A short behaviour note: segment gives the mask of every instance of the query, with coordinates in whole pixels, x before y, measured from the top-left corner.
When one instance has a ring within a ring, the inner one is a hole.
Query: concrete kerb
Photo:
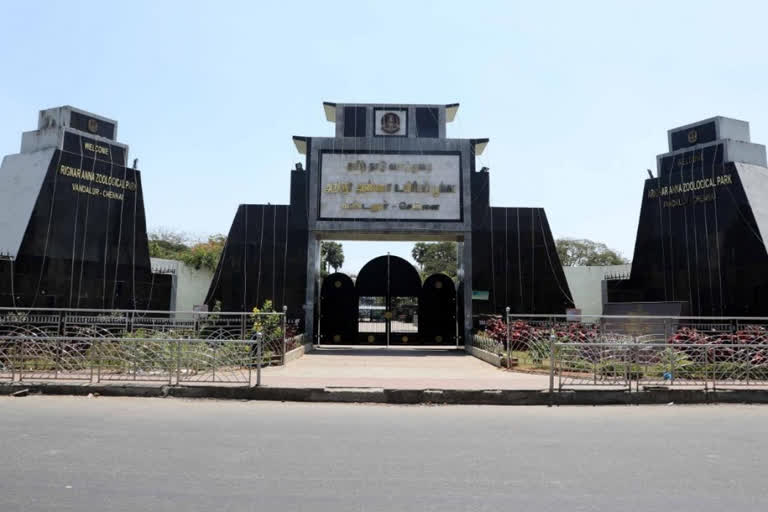
[[[488,351],[479,348],[474,346],[471,346],[466,349],[467,353],[483,361],[496,367],[502,367],[502,358],[498,355]]]
[[[278,401],[404,404],[497,405],[594,405],[699,404],[734,403],[768,404],[768,390],[746,389],[710,391],[700,390],[654,390],[635,392],[620,390],[569,390],[552,393],[539,390],[483,390],[348,388],[288,388],[266,387],[190,386],[48,383],[24,383],[0,383],[0,394],[9,395],[23,389],[28,389],[30,394],[86,396],[90,394],[103,396],[200,398]]]
[[[294,349],[286,352],[284,360],[285,364],[292,362],[300,358],[314,349],[312,343],[306,343],[300,345]]]

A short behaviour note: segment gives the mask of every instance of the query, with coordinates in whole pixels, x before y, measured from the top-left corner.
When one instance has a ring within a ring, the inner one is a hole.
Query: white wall
[[[9,155],[3,158],[0,168],[0,208],[2,212],[0,219],[0,253],[9,253],[11,257],[16,258],[46,175],[54,153],[56,149],[47,149],[41,151],[30,153]]]
[[[175,269],[175,278],[174,295],[171,300],[171,309],[177,311],[182,311],[186,312],[193,311],[194,306],[203,304],[210,284],[213,276],[213,272],[204,268],[197,270],[180,261],[156,258],[151,258],[152,269]]]
[[[631,267],[630,263],[625,265],[597,266],[582,266],[578,267],[568,266],[563,267],[566,279],[570,289],[576,308],[580,308],[583,315],[598,315],[602,314],[602,281],[605,276],[611,274],[629,274]]]

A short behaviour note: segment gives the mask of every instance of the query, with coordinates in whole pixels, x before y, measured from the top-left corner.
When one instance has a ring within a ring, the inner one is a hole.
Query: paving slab
[[[265,386],[306,388],[319,387],[332,387],[355,388],[370,387],[390,389],[436,389],[467,390],[500,389],[544,390],[549,388],[549,375],[531,374],[497,368],[461,350],[423,347],[367,347],[336,346],[318,348],[285,366],[263,369],[262,382]]]

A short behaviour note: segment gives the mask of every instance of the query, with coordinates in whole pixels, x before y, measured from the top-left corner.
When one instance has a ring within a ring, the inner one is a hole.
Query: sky
[[[258,2],[131,1],[97,2],[26,1],[0,3],[0,156],[18,152],[22,131],[34,130],[40,109],[69,104],[119,121],[118,140],[131,146],[129,159],[139,158],[148,228],[178,230],[197,238],[228,231],[239,203],[288,203],[290,169],[305,158],[296,152],[291,136],[333,136],[334,126],[326,121],[321,102],[461,104],[455,122],[448,125],[448,137],[491,139],[477,166],[490,168],[492,206],[544,207],[555,237],[586,238],[605,243],[632,258],[646,168],[655,169],[655,156],[667,150],[666,130],[719,114],[750,121],[753,142],[768,143],[768,3],[735,1],[553,2],[356,1]],[[389,252],[408,257],[412,243],[345,243],[345,271],[355,272],[372,257]]]

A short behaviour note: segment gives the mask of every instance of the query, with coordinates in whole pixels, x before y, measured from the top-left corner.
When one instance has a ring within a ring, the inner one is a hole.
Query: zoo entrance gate
[[[384,255],[371,260],[362,268],[355,282],[344,273],[332,273],[324,279],[320,291],[319,326],[319,345],[350,345],[354,344],[388,346],[395,345],[421,345],[455,347],[459,346],[459,334],[457,318],[463,318],[461,301],[457,301],[457,290],[452,279],[444,274],[433,274],[422,282],[419,272],[405,259],[390,255]]]

